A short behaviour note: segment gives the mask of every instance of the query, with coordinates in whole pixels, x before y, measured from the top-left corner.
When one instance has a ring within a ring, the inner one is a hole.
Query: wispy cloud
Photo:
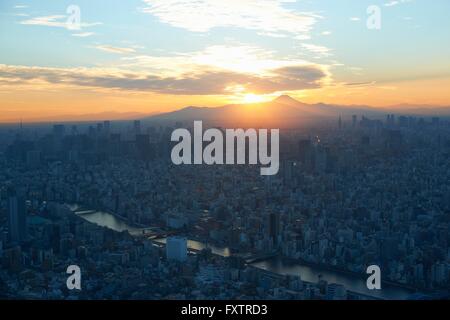
[[[201,0],[194,1],[183,0],[143,0],[147,5],[142,11],[152,14],[162,21],[175,27],[183,28],[195,32],[205,32],[217,27],[234,27],[262,31],[266,35],[293,34],[306,33],[310,31],[312,27],[320,17],[314,13],[306,12],[301,13],[288,9],[283,6],[284,3],[292,2],[292,0]]]
[[[83,33],[78,33],[72,34],[72,36],[77,37],[89,37],[95,35],[95,33],[93,32],[81,32]]]
[[[67,22],[68,16],[66,15],[49,15],[47,16],[43,16],[35,17],[21,21],[20,24],[25,25],[41,26],[52,27],[65,28],[72,31],[73,26]],[[99,22],[95,22],[91,23],[85,22],[81,22],[79,26],[80,28],[91,27],[102,24]]]
[[[95,48],[99,50],[111,53],[122,54],[126,54],[133,53],[135,52],[135,48],[117,47],[109,45],[99,45],[95,47]]]
[[[313,53],[317,54],[321,56],[330,56],[331,54],[331,49],[327,48],[328,47],[318,45],[310,44],[303,43],[302,45],[301,43],[301,47]]]
[[[391,7],[404,3],[412,2],[412,0],[392,0],[384,4],[385,7]]]

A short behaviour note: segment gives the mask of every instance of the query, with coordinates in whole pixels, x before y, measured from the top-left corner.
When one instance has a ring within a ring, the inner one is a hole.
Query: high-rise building
[[[187,258],[187,239],[183,237],[173,236],[175,237],[169,237],[167,238],[166,247],[166,255],[168,260],[172,260],[181,262],[186,260]]]
[[[19,243],[26,239],[26,209],[25,198],[13,188],[8,189],[8,209],[9,213],[8,218],[9,229],[10,241],[15,243]]]
[[[111,123],[109,120],[107,120],[103,122],[103,125],[104,133],[107,137],[108,136],[110,135]]]
[[[386,123],[388,127],[392,127],[395,126],[395,115],[393,114],[388,114],[386,118]]]
[[[96,126],[96,131],[97,135],[102,135],[104,132],[104,127],[103,123],[97,123]]]
[[[278,238],[280,230],[280,218],[279,214],[271,212],[270,214],[269,212],[269,225],[268,232],[269,230],[269,235],[273,240],[274,244],[277,244],[278,242]]]
[[[328,150],[320,145],[319,145],[315,148],[314,161],[314,170],[319,173],[324,173],[327,169],[327,160]]]
[[[71,130],[71,135],[76,136],[74,135],[78,135],[78,129],[77,125],[72,125]]]
[[[141,133],[141,121],[139,120],[135,120],[133,126],[134,130],[134,134],[137,135]]]

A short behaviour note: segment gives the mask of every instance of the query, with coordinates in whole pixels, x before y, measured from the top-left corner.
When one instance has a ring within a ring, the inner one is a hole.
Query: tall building
[[[25,198],[17,192],[13,187],[8,190],[8,219],[10,242],[19,243],[26,239],[26,209]]]
[[[352,127],[355,128],[357,127],[357,115],[353,115],[352,118]]]
[[[268,232],[269,230],[269,235],[273,240],[274,244],[277,244],[280,231],[280,215],[276,213],[271,212],[269,215],[269,225]]]
[[[78,135],[78,129],[77,125],[72,125],[71,130],[71,135],[74,136]]]
[[[141,133],[141,121],[139,120],[135,120],[133,124],[134,134],[137,135]]]
[[[104,133],[107,137],[108,136],[110,135],[111,123],[109,120],[107,120],[103,122]]]
[[[166,255],[168,260],[172,260],[181,262],[186,260],[187,258],[187,239],[183,237],[179,237],[175,236],[173,237],[169,237],[167,238],[166,247]]]
[[[103,123],[97,123],[96,127],[96,131],[97,135],[102,135],[104,132],[104,127]]]
[[[315,148],[314,161],[314,170],[319,173],[324,173],[327,169],[327,162],[328,150],[320,145],[319,145]]]

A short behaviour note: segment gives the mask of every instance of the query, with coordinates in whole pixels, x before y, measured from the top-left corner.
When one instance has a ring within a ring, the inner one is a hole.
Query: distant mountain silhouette
[[[307,104],[299,101],[287,95],[282,95],[270,102],[247,104],[232,104],[214,108],[190,106],[176,111],[160,114],[142,119],[143,120],[174,123],[177,122],[192,122],[196,120],[201,120],[211,125],[217,125],[222,126],[229,125],[243,127],[297,127],[302,124],[317,121],[317,120],[336,119],[340,116],[347,117],[354,115],[371,117],[380,119],[385,117],[387,113],[398,113],[416,115],[427,114],[431,115],[436,114],[445,114],[450,115],[450,108],[425,108],[420,109],[416,106],[412,106],[385,108],[377,108],[363,105],[357,106],[348,106],[325,104],[321,103],[315,104]]]
[[[201,120],[212,125],[230,125],[244,127],[295,127],[303,123],[321,119],[332,119],[347,114],[380,114],[375,108],[365,107],[359,108],[336,106],[324,104],[306,104],[296,100],[288,95],[283,95],[269,102],[248,104],[232,104],[214,108],[198,107],[191,106],[172,112],[160,114],[150,117],[145,118],[144,120],[163,122],[192,122],[196,120]]]
[[[298,106],[301,104],[306,105],[296,100],[288,95],[282,95],[280,96],[274,100],[272,101],[279,104],[290,105]]]

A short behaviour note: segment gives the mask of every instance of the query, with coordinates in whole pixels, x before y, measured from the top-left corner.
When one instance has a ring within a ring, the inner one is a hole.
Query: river
[[[366,282],[364,278],[349,274],[331,270],[315,266],[314,267],[303,264],[299,262],[293,262],[279,257],[253,263],[252,266],[275,273],[285,275],[300,275],[302,280],[314,283],[318,283],[319,277],[329,283],[343,284],[349,290],[358,293],[382,299],[393,300],[406,300],[412,293],[411,291],[400,287],[389,285],[384,285],[382,290],[378,290],[371,291],[367,289]],[[140,235],[148,229],[139,228],[131,226],[119,218],[109,213],[98,211],[78,211],[79,207],[75,205],[70,205],[69,208],[82,218],[90,222],[119,232],[126,231],[133,235]],[[192,249],[199,250],[210,248],[214,254],[226,257],[232,255],[231,248],[219,247],[194,240],[188,240],[188,247]],[[166,239],[162,238],[154,241],[165,243]]]

